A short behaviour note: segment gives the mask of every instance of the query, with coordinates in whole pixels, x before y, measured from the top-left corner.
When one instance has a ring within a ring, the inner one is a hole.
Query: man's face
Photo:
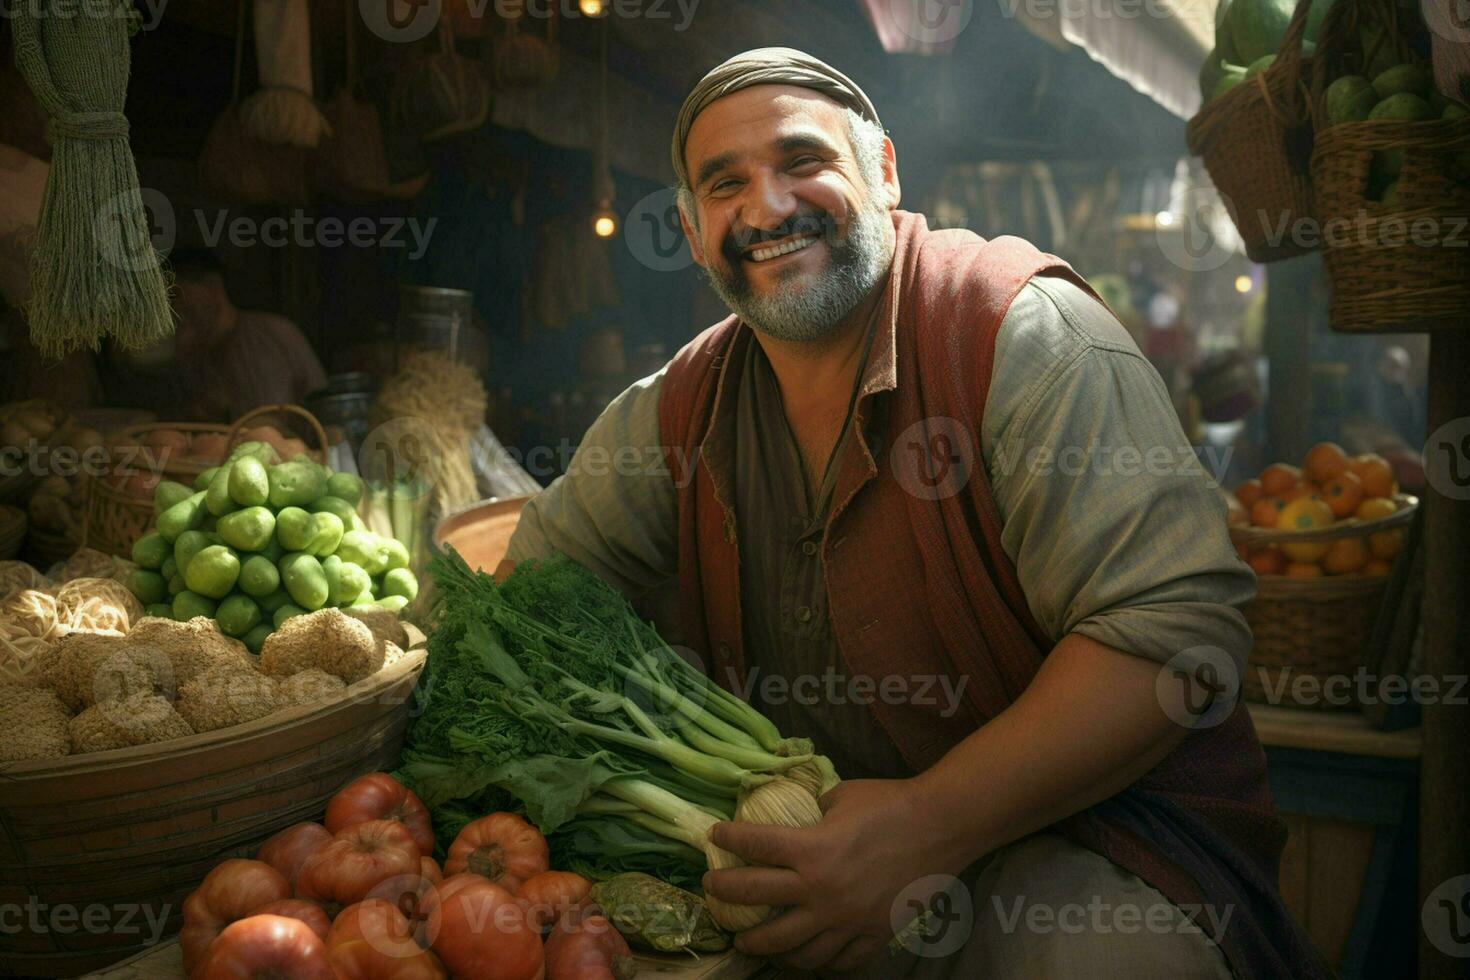
[[[860,303],[884,273],[891,255],[891,224],[888,213],[898,202],[898,184],[890,145],[885,143],[882,177],[870,188],[864,178],[850,140],[846,110],[824,96],[798,86],[754,86],[715,101],[697,116],[684,149],[698,222],[683,217],[694,255],[727,305],[755,328],[783,340],[815,340],[825,335]]]
[[[174,285],[173,307],[178,316],[177,339],[180,350],[195,351],[211,347],[223,337],[223,309],[226,298],[222,281],[216,273],[179,276]]]

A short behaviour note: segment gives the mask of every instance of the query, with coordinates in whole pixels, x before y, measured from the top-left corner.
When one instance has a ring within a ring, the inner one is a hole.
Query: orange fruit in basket
[[[1320,565],[1314,562],[1290,562],[1285,565],[1284,573],[1287,577],[1306,578],[1322,577],[1324,573]]]
[[[1391,562],[1380,558],[1371,558],[1364,566],[1361,571],[1361,574],[1368,577],[1382,577],[1386,576],[1390,573],[1392,566]]]
[[[1370,559],[1369,549],[1363,538],[1354,536],[1337,539],[1332,542],[1321,563],[1326,572],[1337,575],[1354,573],[1362,569]]]
[[[1280,498],[1275,496],[1261,498],[1251,508],[1250,516],[1252,524],[1259,527],[1273,528],[1277,526],[1280,513],[1287,503]]]
[[[1302,471],[1298,468],[1289,464],[1281,463],[1275,463],[1267,466],[1261,473],[1260,482],[1264,496],[1280,496],[1295,487],[1302,480]]]
[[[1335,520],[1332,511],[1322,499],[1314,497],[1303,497],[1287,503],[1280,513],[1275,527],[1279,530],[1309,530],[1328,526]],[[1318,561],[1324,556],[1331,545],[1331,541],[1304,541],[1300,542],[1284,542],[1280,544],[1281,549],[1292,562],[1301,563]]]
[[[1247,509],[1251,508],[1263,495],[1263,489],[1260,480],[1251,478],[1238,485],[1234,492],[1236,499]]]
[[[1396,489],[1392,466],[1381,456],[1375,453],[1369,453],[1354,457],[1350,462],[1350,470],[1357,475],[1362,483],[1365,497],[1392,497]]]
[[[1284,555],[1276,547],[1263,547],[1253,551],[1248,558],[1248,563],[1258,575],[1279,575],[1283,573],[1286,563]]]
[[[1368,521],[1375,520],[1390,516],[1398,511],[1396,502],[1389,498],[1376,496],[1369,496],[1364,499],[1355,510],[1354,516],[1361,520]]]
[[[1348,469],[1349,461],[1347,455],[1340,446],[1332,442],[1320,442],[1309,450],[1304,459],[1304,471],[1308,479],[1320,484],[1324,483]]]
[[[1322,500],[1322,490],[1316,484],[1303,480],[1282,495],[1282,499],[1287,502],[1306,497],[1315,497]]]
[[[1232,495],[1223,495],[1227,508],[1227,526],[1247,525],[1250,523],[1249,513],[1246,507]]]
[[[1368,546],[1373,557],[1384,559],[1391,559],[1397,555],[1402,545],[1404,529],[1396,529],[1369,535]]]
[[[1344,471],[1326,482],[1322,488],[1322,497],[1337,518],[1345,518],[1354,514],[1362,500],[1364,495],[1361,480],[1357,475],[1349,471]]]

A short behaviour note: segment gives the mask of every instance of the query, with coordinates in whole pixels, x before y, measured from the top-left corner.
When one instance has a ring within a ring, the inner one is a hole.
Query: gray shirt
[[[1223,498],[1197,462],[1159,377],[1114,316],[1082,290],[1060,278],[1037,277],[1019,292],[997,334],[993,371],[979,443],[1002,522],[1002,538],[1036,622],[1054,642],[1073,631],[1128,653],[1189,668],[1204,657],[1202,646],[1224,650],[1242,669],[1252,641],[1239,607],[1254,595],[1254,577],[1228,541]],[[527,505],[506,557],[516,561],[563,551],[633,596],[665,584],[677,571],[674,477],[663,464],[657,414],[662,371],[635,384],[615,400],[591,427],[567,472]],[[750,660],[811,665],[813,654],[799,655],[803,634],[829,635],[824,595],[791,607],[793,595],[822,589],[820,574],[785,582],[785,564],[748,560],[744,545],[752,533],[769,533],[799,550],[822,508],[792,491],[783,507],[765,503],[761,516],[742,519],[742,607],[749,610],[748,591],[780,622],[780,607],[813,610],[789,642],[779,638],[746,636]],[[789,432],[782,419],[763,427],[766,453],[788,453]],[[769,399],[747,369],[734,396],[748,405]],[[737,481],[750,469],[740,461]]]

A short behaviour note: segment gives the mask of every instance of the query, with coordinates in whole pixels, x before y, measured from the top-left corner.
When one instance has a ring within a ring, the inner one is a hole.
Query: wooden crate
[[[43,915],[43,927],[0,931],[0,975],[75,976],[131,956],[150,944],[147,920],[163,921],[162,935],[173,935],[181,925],[183,900],[209,870],[226,857],[251,855],[266,838],[292,823],[320,817],[330,796],[357,775],[395,766],[408,718],[408,700],[425,660],[423,651],[417,651],[357,684],[339,701],[295,708],[251,723],[158,744],[38,762],[0,765],[0,903],[71,910],[63,923]],[[92,913],[101,927],[85,925],[88,908],[105,910]],[[127,931],[117,920],[129,915]]]

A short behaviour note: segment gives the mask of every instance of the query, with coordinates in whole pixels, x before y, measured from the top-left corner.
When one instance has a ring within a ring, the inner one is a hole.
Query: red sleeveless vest
[[[859,401],[848,437],[822,548],[831,619],[843,657],[851,674],[968,677],[962,710],[947,718],[938,710],[872,703],[876,716],[910,764],[921,771],[1012,702],[1030,682],[1051,645],[1031,617],[1013,566],[1001,546],[1001,524],[981,457],[979,434],[990,381],[996,333],[1012,301],[1029,279],[1038,274],[1062,276],[1093,293],[1066,263],[1014,237],[985,240],[967,231],[929,231],[922,216],[896,211],[897,248],[879,314],[875,350],[891,330],[897,372],[879,437],[870,445],[862,436],[873,398]],[[704,332],[675,356],[661,385],[661,437],[678,483],[679,578],[685,642],[705,656],[718,683],[737,690],[743,673],[738,537],[729,474],[717,475],[699,453],[726,378],[725,355],[739,322],[733,316]],[[1273,890],[1286,829],[1272,812],[1262,750],[1243,705],[1227,722],[1192,733],[1138,785],[1199,818],[1246,858]],[[1178,905],[1208,900],[1208,888],[1131,823],[1088,810],[1057,828],[1152,884]]]

